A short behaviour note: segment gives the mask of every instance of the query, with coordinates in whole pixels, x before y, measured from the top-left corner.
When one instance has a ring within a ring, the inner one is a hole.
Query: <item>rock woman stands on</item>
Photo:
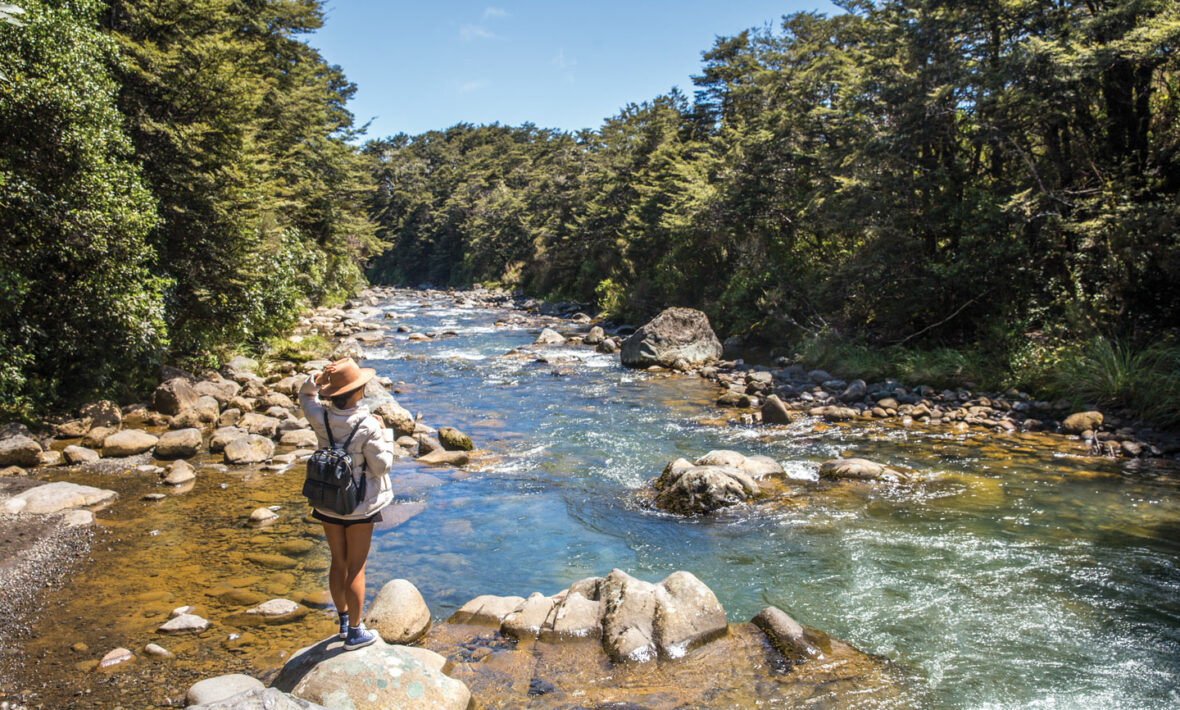
[[[349,651],[376,642],[377,635],[360,624],[365,593],[365,565],[371,542],[373,525],[381,520],[381,511],[392,502],[393,494],[389,474],[393,461],[393,446],[380,419],[371,414],[366,406],[360,405],[365,385],[376,373],[373,369],[359,367],[350,357],[330,364],[321,372],[312,372],[299,391],[299,402],[321,448],[330,444],[324,416],[325,411],[333,440],[342,446],[356,426],[356,432],[346,449],[352,460],[354,475],[366,476],[366,496],[351,514],[343,515],[313,507],[312,516],[322,523],[331,553],[329,580],[330,593],[339,615],[339,637],[345,639],[344,648]]]

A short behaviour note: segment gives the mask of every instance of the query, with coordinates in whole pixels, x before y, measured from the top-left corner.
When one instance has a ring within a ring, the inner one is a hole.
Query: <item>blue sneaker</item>
[[[349,625],[348,622],[348,614],[338,614],[339,620],[339,626],[338,639],[347,639]]]
[[[377,641],[377,634],[365,628],[363,623],[356,627],[348,627],[346,640],[343,646],[344,650],[353,650],[370,645]]]

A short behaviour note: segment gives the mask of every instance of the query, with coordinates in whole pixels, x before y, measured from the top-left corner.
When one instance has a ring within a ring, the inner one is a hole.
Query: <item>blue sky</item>
[[[781,15],[804,10],[839,12],[830,2],[787,0],[649,0],[578,2],[559,0],[409,2],[369,0],[326,0],[325,26],[307,39],[329,62],[340,65],[359,90],[350,105],[360,124],[372,120],[368,137],[383,137],[402,132],[415,134],[464,122],[518,124],[530,121],[540,126],[571,130],[596,127],[627,103],[648,100],[677,86],[691,96],[691,76],[700,70],[701,52],[711,47],[715,39],[769,23],[777,26]]]

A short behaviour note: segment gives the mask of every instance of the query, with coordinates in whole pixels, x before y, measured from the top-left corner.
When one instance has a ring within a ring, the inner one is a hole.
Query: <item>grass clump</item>
[[[1127,410],[1138,418],[1167,426],[1180,426],[1180,345],[1168,340],[1141,347],[1100,336],[1070,349],[1054,372],[1049,387],[1055,394],[1076,404],[1092,404],[1102,407],[1119,407]]]

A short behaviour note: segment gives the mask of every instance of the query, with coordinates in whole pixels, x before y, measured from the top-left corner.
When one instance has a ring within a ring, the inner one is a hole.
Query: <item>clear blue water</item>
[[[554,366],[503,354],[534,341],[537,329],[493,326],[507,311],[457,307],[449,300],[404,293],[382,306],[398,323],[420,332],[454,330],[459,335],[425,343],[394,334],[385,347],[370,349],[369,365],[403,385],[397,400],[433,426],[455,425],[493,455],[464,472],[399,464],[394,476],[429,471],[442,485],[418,488],[403,498],[425,501],[425,511],[397,528],[377,532],[370,564],[370,590],[397,576],[418,585],[436,615],[444,617],[477,594],[553,593],[582,578],[618,568],[653,582],[678,569],[690,570],[713,589],[734,622],[747,620],[766,604],[778,605],[799,620],[901,664],[915,676],[924,706],[967,708],[1180,707],[1180,506],[1175,471],[1078,456],[1062,438],[953,435],[871,425],[829,429],[810,421],[775,430],[716,424],[715,385],[692,377],[654,377],[622,369],[616,356],[599,355],[587,347],[548,347],[536,353],[574,361]],[[684,519],[642,509],[634,493],[675,457],[695,458],[717,447],[775,457],[794,478],[812,478],[819,462],[843,453],[912,468],[922,483],[881,489],[853,486],[801,496],[793,502],[732,510],[710,519]]]

